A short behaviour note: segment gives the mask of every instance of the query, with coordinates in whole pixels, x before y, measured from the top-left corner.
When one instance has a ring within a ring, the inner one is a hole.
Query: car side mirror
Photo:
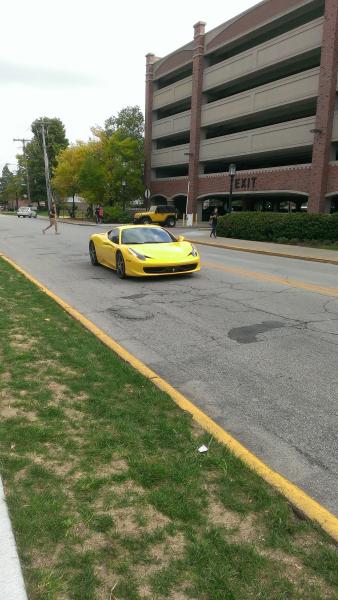
[[[180,235],[179,237],[178,235],[177,241],[180,242],[184,241],[185,237],[184,239],[184,236]]]

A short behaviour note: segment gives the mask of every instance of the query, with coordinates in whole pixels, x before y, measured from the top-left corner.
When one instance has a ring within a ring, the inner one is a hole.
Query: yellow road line
[[[299,488],[278,473],[274,471],[216,423],[182,394],[152,370],[116,342],[102,330],[78,311],[55,294],[7,256],[0,254],[1,258],[13,267],[63,308],[69,314],[78,321],[119,356],[156,385],[160,389],[169,395],[176,404],[185,411],[191,414],[195,421],[224,445],[228,447],[232,452],[265,480],[282,494],[307,517],[319,523],[322,528],[338,542],[338,519],[331,513]]]
[[[338,258],[323,258],[321,257],[292,254],[287,251],[268,250],[264,248],[260,247],[251,248],[247,246],[242,246],[220,242],[215,242],[217,243],[201,240],[194,239],[188,236],[185,239],[190,242],[211,247],[220,248],[242,252],[258,254],[299,260],[319,263],[330,264],[338,266]],[[330,251],[334,253],[336,251]]]
[[[320,286],[315,284],[307,283],[301,281],[263,273],[252,271],[237,267],[233,267],[207,261],[202,261],[202,266],[212,269],[219,270],[225,272],[260,281],[265,281],[271,283],[277,283],[277,284],[321,294],[322,295],[333,297],[338,297],[338,289],[334,288]]]

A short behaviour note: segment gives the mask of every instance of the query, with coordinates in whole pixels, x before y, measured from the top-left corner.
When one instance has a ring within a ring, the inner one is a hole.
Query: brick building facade
[[[229,163],[237,164],[233,192],[234,208],[280,210],[287,204],[298,210],[307,206],[310,212],[327,212],[338,209],[338,104],[337,97],[338,45],[338,0],[265,0],[237,17],[206,33],[204,23],[200,22],[194,26],[194,38],[188,44],[163,58],[147,55],[145,144],[146,148],[146,184],[150,191],[152,203],[174,202],[180,210],[204,218],[208,207],[217,205],[226,211],[230,190]]]

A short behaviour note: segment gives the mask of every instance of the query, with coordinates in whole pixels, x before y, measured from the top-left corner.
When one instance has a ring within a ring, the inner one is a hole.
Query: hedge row
[[[121,223],[119,224],[131,223],[133,219],[129,212],[123,212],[123,208],[118,205],[113,206],[103,206],[103,222],[108,223]]]
[[[338,241],[338,213],[330,215],[299,213],[289,213],[291,214],[260,212],[242,212],[238,213],[233,213],[219,218],[217,228],[218,236],[233,238],[262,241],[279,242],[315,240],[333,242]]]

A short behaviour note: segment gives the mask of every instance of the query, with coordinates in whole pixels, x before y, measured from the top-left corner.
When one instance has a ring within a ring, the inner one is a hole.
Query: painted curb
[[[318,263],[330,264],[338,266],[338,260],[333,259],[329,259],[317,257],[310,257],[302,255],[298,255],[269,250],[258,248],[257,249],[239,246],[235,246],[230,244],[214,243],[206,241],[202,241],[193,239],[186,237],[186,240],[197,245],[203,245],[211,247],[220,248],[242,252],[244,252],[279,257]]]
[[[0,597],[4,600],[27,600],[27,597],[19,560],[15,541],[7,508],[5,498],[3,485],[0,477]]]
[[[55,294],[11,259],[3,254],[0,254],[1,258],[15,269],[63,308],[71,316],[78,321],[104,344],[139,372],[154,383],[157,387],[169,395],[176,404],[185,411],[191,414],[194,420],[230,450],[248,466],[282,494],[298,511],[311,520],[318,524],[338,543],[338,518],[331,513],[294,484],[269,467],[197,407],[181,393],[124,348],[78,311]]]

